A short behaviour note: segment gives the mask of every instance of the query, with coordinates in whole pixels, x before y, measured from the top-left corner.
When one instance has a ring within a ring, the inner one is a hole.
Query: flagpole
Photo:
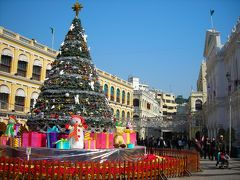
[[[211,22],[212,30],[214,30],[213,19],[211,14]]]
[[[52,36],[52,49],[53,51],[54,41],[54,31],[53,29]]]

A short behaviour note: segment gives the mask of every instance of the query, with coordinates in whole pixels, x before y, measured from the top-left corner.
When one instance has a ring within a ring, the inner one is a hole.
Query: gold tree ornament
[[[82,5],[78,3],[78,1],[76,1],[76,2],[73,6],[72,8],[74,12],[75,10],[76,14],[76,16],[77,18],[79,13],[83,7]]]

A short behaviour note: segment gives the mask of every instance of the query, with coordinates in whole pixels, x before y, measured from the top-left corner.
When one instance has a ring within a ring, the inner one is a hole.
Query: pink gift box
[[[125,142],[125,144],[134,144],[135,146],[136,142],[136,133],[123,133],[123,138]]]
[[[96,141],[94,140],[84,140],[84,149],[96,149]]]
[[[113,140],[114,136],[113,133],[106,133],[102,132],[100,133],[94,133],[93,138],[95,141],[96,139],[96,148],[99,149],[106,149],[113,148]]]
[[[9,143],[9,137],[7,136],[1,136],[0,139],[0,145],[8,145]]]
[[[23,133],[22,140],[22,146],[25,147],[46,147],[46,134],[35,132],[30,132],[26,133]]]

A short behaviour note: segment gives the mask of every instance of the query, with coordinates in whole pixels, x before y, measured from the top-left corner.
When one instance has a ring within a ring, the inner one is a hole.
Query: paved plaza
[[[216,167],[216,163],[215,161],[205,160],[205,159],[200,161],[201,167],[201,172],[191,174],[193,175],[189,177],[171,178],[171,180],[212,180],[240,180],[240,159],[231,159],[230,162],[230,169],[220,169]]]

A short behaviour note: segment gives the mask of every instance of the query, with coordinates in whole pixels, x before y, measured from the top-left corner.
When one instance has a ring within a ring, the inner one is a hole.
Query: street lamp
[[[229,92],[230,90],[229,95],[229,156],[231,156],[231,141],[232,129],[231,125],[232,127],[231,116],[232,116],[231,113],[231,100],[232,102],[231,95],[231,86],[227,86],[229,87],[228,90]],[[231,83],[231,74],[228,72],[227,71],[226,77],[228,81],[228,83]]]

